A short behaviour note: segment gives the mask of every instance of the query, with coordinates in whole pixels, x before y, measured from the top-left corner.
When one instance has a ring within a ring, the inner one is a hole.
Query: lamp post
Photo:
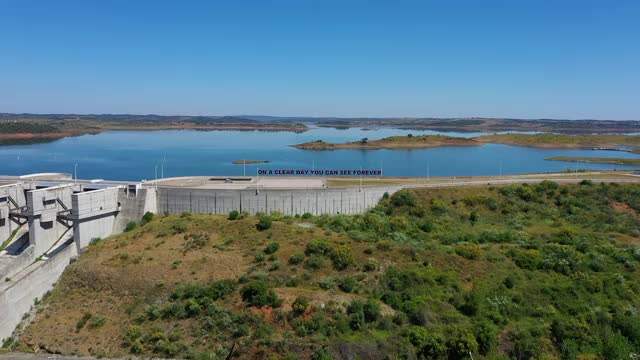
[[[427,181],[431,180],[430,179],[430,161],[427,161]]]
[[[158,175],[157,171],[158,169],[158,165],[155,165],[155,189],[157,190]]]
[[[77,169],[78,163],[75,163],[74,166],[74,184],[77,183]]]

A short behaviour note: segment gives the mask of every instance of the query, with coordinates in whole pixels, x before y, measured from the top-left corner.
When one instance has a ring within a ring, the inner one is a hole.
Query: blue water
[[[552,156],[574,156],[635,158],[639,156],[627,152],[609,151],[542,149],[489,144],[476,147],[447,147],[413,150],[366,150],[306,151],[292,148],[288,145],[321,139],[330,142],[356,141],[363,138],[376,139],[394,135],[418,134],[436,134],[440,132],[393,129],[386,128],[374,130],[318,128],[302,133],[248,131],[202,131],[180,130],[154,131],[117,131],[66,138],[49,143],[0,147],[0,175],[17,175],[40,172],[62,172],[73,173],[74,164],[78,163],[78,177],[126,180],[155,179],[156,164],[159,178],[164,167],[164,177],[195,175],[243,175],[243,166],[231,164],[232,160],[247,159],[272,160],[270,164],[246,165],[246,175],[255,175],[257,169],[274,170],[305,169],[338,170],[349,169],[382,170],[385,176],[442,176],[486,175],[513,174],[565,171],[569,169],[629,169],[634,167],[600,164],[582,164],[548,161],[543,159]],[[482,133],[456,133],[446,132],[450,136],[472,137]]]

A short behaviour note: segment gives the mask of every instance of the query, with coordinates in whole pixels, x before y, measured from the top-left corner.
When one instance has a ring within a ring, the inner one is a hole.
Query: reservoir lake
[[[222,176],[255,175],[258,170],[382,170],[383,176],[469,176],[547,172],[559,172],[577,169],[604,170],[636,168],[630,166],[560,162],[543,160],[552,156],[607,157],[635,158],[639,156],[628,152],[580,149],[547,149],[491,144],[467,147],[443,147],[407,150],[359,150],[310,151],[296,149],[288,146],[309,141],[345,142],[356,141],[366,137],[370,140],[399,135],[441,134],[450,136],[471,137],[484,134],[409,130],[386,128],[372,130],[321,128],[314,128],[303,133],[252,131],[206,131],[184,130],[134,131],[113,131],[65,138],[42,144],[0,146],[0,175],[19,175],[43,172],[60,172],[73,173],[76,163],[78,178],[89,179],[134,180],[153,179],[162,176],[218,175]],[[232,160],[270,160],[270,163],[235,165]]]

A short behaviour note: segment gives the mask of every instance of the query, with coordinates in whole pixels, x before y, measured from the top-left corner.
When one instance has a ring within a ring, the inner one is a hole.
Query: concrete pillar
[[[118,197],[119,189],[115,187],[73,194],[72,197],[72,209],[71,216],[73,220],[73,235],[78,253],[94,239],[107,237],[113,233],[116,216],[119,210],[118,201]]]
[[[42,255],[48,251],[69,228],[57,221],[58,214],[66,210],[65,207],[70,209],[71,203],[71,196],[73,192],[72,184],[66,184],[57,186],[29,191],[26,198],[29,227],[29,238],[30,244],[34,246],[34,256],[37,257]]]

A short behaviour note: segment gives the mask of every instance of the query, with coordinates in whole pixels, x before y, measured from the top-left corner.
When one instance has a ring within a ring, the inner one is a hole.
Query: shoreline
[[[108,127],[97,129],[93,128],[84,130],[43,133],[22,132],[20,133],[0,133],[0,146],[5,145],[11,145],[24,143],[29,145],[29,140],[34,140],[38,142],[42,142],[53,141],[65,138],[86,135],[94,135],[105,132],[114,131],[152,131],[175,130],[214,131],[258,131],[277,132],[284,131],[298,133],[302,133],[311,129],[305,126],[269,125],[214,125],[210,126],[188,125],[167,125],[155,126],[122,126]]]
[[[454,146],[478,146],[486,144],[495,144],[535,148],[558,149],[575,149],[621,151],[640,153],[640,136],[634,135],[566,135],[547,133],[538,134],[504,134],[484,135],[468,138],[451,137],[444,135],[395,136],[363,142],[365,139],[356,142],[340,143],[325,142],[321,140],[291,145],[290,146],[298,149],[319,151],[349,149],[377,150],[382,149],[413,149]]]

